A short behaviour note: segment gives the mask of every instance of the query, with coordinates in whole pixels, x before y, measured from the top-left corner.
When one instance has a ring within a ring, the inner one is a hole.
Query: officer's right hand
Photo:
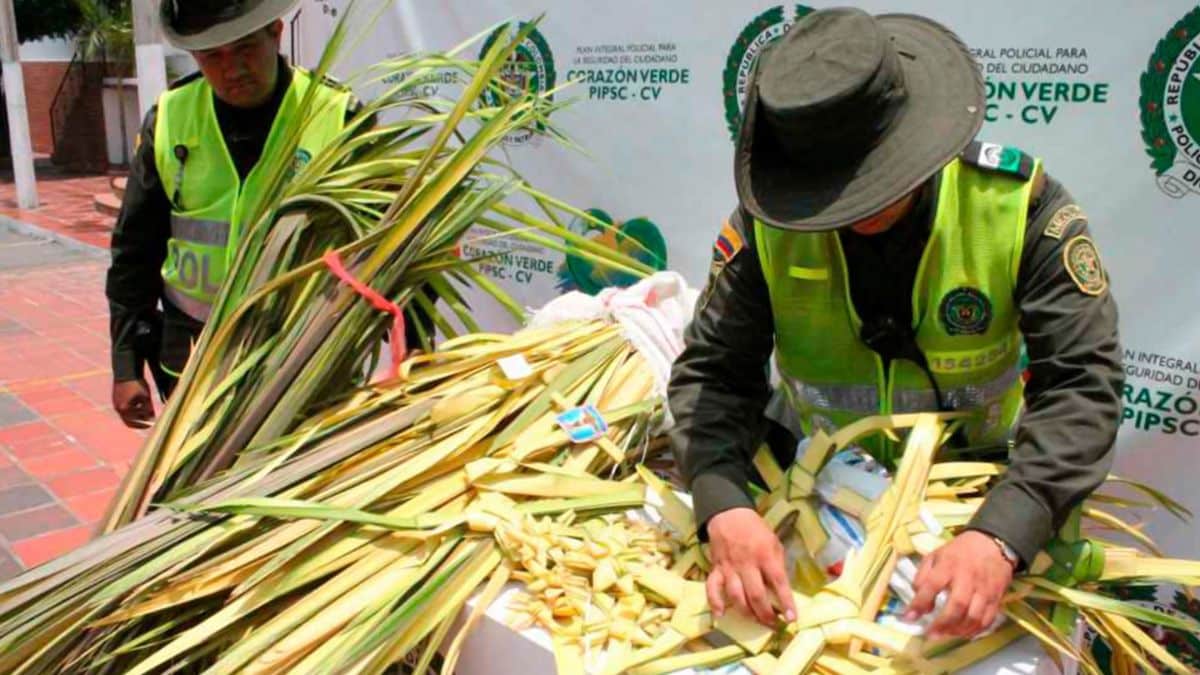
[[[114,382],[112,393],[112,400],[114,409],[128,427],[136,429],[145,429],[149,427],[155,418],[154,410],[148,386],[143,379],[118,382]]]
[[[762,624],[774,627],[778,621],[775,606],[781,607],[788,622],[796,621],[796,610],[788,578],[783,547],[778,537],[755,511],[749,508],[735,508],[717,514],[708,520],[709,555],[712,568],[706,583],[708,599],[715,618],[723,615],[728,603],[744,613],[754,617]],[[774,605],[772,596],[779,602]]]

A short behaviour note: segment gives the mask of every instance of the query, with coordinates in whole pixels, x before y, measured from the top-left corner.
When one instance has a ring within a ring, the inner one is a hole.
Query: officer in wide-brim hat
[[[900,15],[873,17],[851,11],[817,11],[786,34],[774,48],[766,50],[749,88],[745,117],[737,143],[735,179],[741,204],[755,217],[772,226],[791,230],[816,231],[836,229],[870,217],[920,186],[965,148],[982,126],[984,110],[982,77],[970,56],[953,34],[923,17]]]
[[[269,182],[262,158],[290,152],[292,170],[297,170],[339,134],[356,107],[350,92],[339,84],[288,64],[280,53],[283,17],[299,3],[295,0],[161,0],[159,16],[165,40],[193,55],[200,70],[172,84],[145,118],[113,237],[106,289],[111,318],[114,408],[129,427],[147,427],[155,416],[145,372],[148,367],[164,398],[182,371],[237,250],[245,208]],[[304,120],[298,141],[288,140],[290,128]],[[315,89],[307,110],[299,109],[307,92]]]
[[[796,452],[796,437],[839,428],[868,415],[953,409],[967,416],[957,444],[1007,449],[1008,466],[970,522],[950,543],[923,559],[906,619],[914,621],[932,611],[936,595],[945,590],[946,604],[929,626],[932,636],[972,636],[991,626],[1011,578],[1059,532],[1071,510],[1106,478],[1120,415],[1121,370],[1116,308],[1083,212],[1059,183],[1045,175],[1038,160],[1012,147],[974,140],[983,122],[985,95],[979,69],[955,34],[925,17],[833,9],[809,13],[763,54],[751,79],[733,166],[740,205],[721,229],[713,250],[712,271],[671,378],[670,407],[676,421],[670,439],[694,498],[700,534],[710,542],[709,600],[718,615],[732,605],[766,623],[795,616],[780,541],[755,511],[746,487],[755,476],[750,459],[764,437],[786,467]],[[882,435],[865,440],[862,447],[889,465],[901,451],[896,441]],[[779,387],[770,388],[768,361],[774,352]]]
[[[189,51],[207,50],[229,44],[274,24],[299,4],[300,0],[162,0],[159,7],[160,25],[165,38],[172,46]]]

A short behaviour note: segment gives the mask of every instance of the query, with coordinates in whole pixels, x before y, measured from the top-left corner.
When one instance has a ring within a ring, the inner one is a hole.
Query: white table
[[[457,675],[539,675],[556,673],[550,635],[540,628],[516,632],[506,625],[507,605],[510,598],[521,590],[518,584],[510,584],[497,600],[489,607],[465,642],[456,670]],[[1004,650],[961,672],[967,675],[1059,675],[1060,671],[1034,638],[1028,637],[1017,641]],[[749,670],[734,667],[715,672],[731,675],[748,675]],[[472,611],[476,603],[473,599],[464,609],[462,620]],[[695,675],[694,671],[684,671],[675,675]]]

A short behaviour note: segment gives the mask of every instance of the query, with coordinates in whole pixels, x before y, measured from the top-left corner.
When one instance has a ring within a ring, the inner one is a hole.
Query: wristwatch
[[[1020,567],[1021,563],[1021,559],[1013,548],[1006,542],[1000,538],[993,536],[992,539],[996,544],[1000,550],[1003,557],[1013,566],[1014,570]]]

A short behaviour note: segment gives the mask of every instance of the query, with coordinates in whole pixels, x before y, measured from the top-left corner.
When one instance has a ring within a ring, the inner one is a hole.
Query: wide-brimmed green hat
[[[749,213],[770,226],[799,231],[825,231],[847,226],[876,214],[922,184],[965,149],[982,126],[986,98],[981,73],[963,43],[950,30],[924,17],[896,14],[873,16],[857,9],[827,9],[808,14],[762,54],[749,83],[745,113],[735,155],[735,180],[740,202]]]
[[[159,13],[162,30],[167,42],[178,48],[190,51],[210,49],[233,42],[265,27],[286,14],[298,4],[300,0],[161,0]]]

